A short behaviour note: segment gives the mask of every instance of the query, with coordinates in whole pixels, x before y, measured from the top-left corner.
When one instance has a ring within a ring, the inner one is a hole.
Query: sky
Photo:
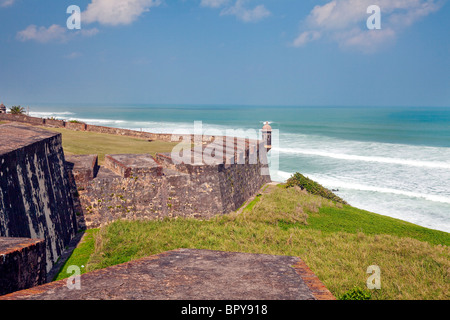
[[[122,103],[145,104],[309,106],[450,106],[450,3],[446,0],[163,0],[0,0],[0,101],[8,106],[44,103]],[[77,16],[66,12],[71,4],[80,7],[80,29],[69,29]],[[372,16],[377,13],[366,9],[375,4],[380,10],[379,16]],[[379,20],[381,29],[368,28]]]

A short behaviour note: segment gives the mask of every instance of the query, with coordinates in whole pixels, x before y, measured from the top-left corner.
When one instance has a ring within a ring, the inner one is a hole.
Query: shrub
[[[365,290],[362,289],[358,287],[354,287],[353,289],[349,290],[342,295],[339,299],[342,300],[370,300],[371,298],[371,294],[369,291]]]
[[[311,194],[322,196],[324,198],[334,201],[338,203],[347,204],[344,200],[339,197],[329,190],[318,183],[308,178],[297,172],[288,179],[286,183],[286,187],[292,187],[297,186],[304,190],[308,191]]]

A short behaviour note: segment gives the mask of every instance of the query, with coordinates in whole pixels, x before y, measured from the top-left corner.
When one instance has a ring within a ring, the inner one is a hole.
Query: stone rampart
[[[189,140],[193,143],[195,142],[194,135],[190,134],[182,135],[175,135],[168,133],[153,133],[149,132],[118,128],[93,125],[54,119],[45,119],[23,115],[19,115],[0,113],[0,121],[6,121],[19,122],[32,125],[36,125],[50,127],[63,128],[75,131],[84,131],[101,133],[133,137],[153,141],[153,140],[169,142],[178,142],[182,140]],[[225,137],[217,137],[209,135],[202,135],[202,143],[205,144],[213,142],[216,138],[225,139]],[[242,142],[242,139],[237,138],[238,143]],[[249,140],[256,143],[257,141],[247,139],[247,145]]]
[[[271,181],[270,176],[262,173],[267,169],[266,158],[261,159],[258,153],[259,147],[251,148],[247,143],[247,148],[237,153],[238,148],[231,148],[232,152],[231,158],[216,158],[216,162],[206,164],[202,158],[203,153],[197,154],[192,150],[192,156],[186,160],[200,159],[200,163],[185,162],[179,163],[172,158],[171,154],[157,154],[154,159],[151,155],[134,155],[130,154],[114,155],[106,155],[104,166],[100,169],[97,177],[91,181],[80,183],[79,193],[87,228],[97,227],[119,219],[161,219],[167,217],[181,217],[208,218],[220,214],[226,214],[236,210],[265,184]],[[201,150],[205,150],[209,146],[203,146]],[[265,158],[266,154],[262,151],[261,155]]]
[[[181,163],[170,154],[144,155],[119,154],[106,155],[104,165],[99,168],[97,155],[77,155],[64,157],[61,134],[13,122],[0,126],[0,135],[2,139],[0,146],[0,255],[2,259],[0,282],[5,289],[0,294],[41,284],[79,228],[96,227],[121,219],[159,219],[167,217],[190,217],[206,219],[219,214],[226,214],[236,210],[270,180],[270,176],[262,173],[268,168],[266,154],[262,143],[255,140],[207,136],[190,136],[189,156]],[[7,121],[14,120],[30,124],[131,136],[153,140],[160,139],[171,141],[178,139],[168,134],[159,134],[65,122],[60,120],[35,118],[8,114]],[[23,248],[17,246],[20,239]]]
[[[100,171],[99,177],[95,178],[96,165],[91,165],[89,161],[69,157],[67,163],[69,183],[72,187],[72,193],[78,196],[74,200],[78,216],[82,212],[87,226],[95,227],[118,218],[157,218],[169,216],[180,216],[208,218],[216,214],[223,214],[236,210],[264,184],[270,181],[267,168],[267,158],[260,141],[233,137],[213,136],[208,135],[196,136],[192,135],[176,136],[169,134],[158,134],[133,130],[92,125],[60,120],[35,118],[22,115],[0,114],[0,120],[19,121],[27,124],[66,128],[70,130],[85,131],[134,137],[148,140],[177,141],[190,141],[189,157],[185,162],[174,164],[171,155],[158,154],[152,165],[137,156],[125,155],[106,155],[104,168]],[[84,162],[83,167],[79,167],[80,161]]]
[[[2,140],[0,147],[0,237],[21,237],[39,239],[44,239],[46,247],[46,271],[50,270],[66,246],[75,234],[77,230],[76,220],[65,163],[61,140],[61,134],[34,127],[12,123],[0,125],[0,136]]]

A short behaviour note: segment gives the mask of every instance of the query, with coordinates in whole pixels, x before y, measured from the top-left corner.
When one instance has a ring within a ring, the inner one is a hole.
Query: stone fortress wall
[[[143,155],[107,155],[102,166],[98,166],[97,155],[64,156],[61,141],[61,134],[34,127],[35,125],[130,136],[149,140],[180,141],[169,134],[160,134],[66,122],[61,120],[35,118],[22,115],[0,114],[0,120],[21,122],[29,125],[13,123],[0,125],[2,141],[0,145],[0,236],[4,244],[0,248],[0,270],[10,270],[0,276],[0,283],[6,279],[18,279],[28,273],[28,281],[23,280],[20,287],[8,286],[16,290],[36,285],[43,281],[39,275],[49,271],[78,229],[97,227],[119,219],[154,219],[179,216],[184,217],[209,218],[218,214],[226,214],[236,210],[270,180],[267,163],[266,149],[262,141],[234,138],[231,147],[225,137],[203,136],[200,145],[194,146],[191,160],[198,159],[198,154],[213,146],[218,150],[222,146],[225,153],[212,162],[200,157],[200,161],[187,161],[179,163],[173,159],[171,154]],[[10,263],[19,260],[5,258],[17,251],[17,244],[5,245],[19,237],[44,240],[45,246],[25,243],[27,250],[19,249],[26,256],[20,261],[35,261],[26,265]],[[197,138],[191,135],[191,143],[195,142]]]
[[[152,140],[156,140],[170,142],[173,138],[172,134],[154,133],[125,129],[101,126],[85,124],[86,123],[79,123],[61,120],[39,118],[37,117],[32,117],[24,115],[19,115],[2,113],[0,116],[0,120],[18,122],[24,123],[37,126],[41,126],[59,128],[65,128],[69,130],[94,132],[118,135],[127,136]]]
[[[12,123],[0,125],[0,136],[2,140],[0,147],[0,236],[3,244],[0,253],[0,283],[6,279],[17,279],[23,277],[16,273],[27,274],[30,268],[36,268],[29,262],[39,260],[39,265],[43,267],[45,272],[49,272],[78,229],[73,204],[65,163],[60,134],[34,127]],[[17,250],[11,250],[14,246],[8,245],[6,239],[13,240],[17,238],[43,239],[45,243],[43,254],[36,259],[36,250],[40,251],[42,246],[32,246],[20,247],[21,254],[17,255]],[[17,263],[17,257],[13,259],[11,255],[16,255],[19,259],[27,263],[11,266],[6,263]],[[14,285],[0,287],[0,292],[6,287],[14,288]]]
[[[89,166],[95,162],[96,155],[85,155],[85,160],[68,158],[68,162],[73,161],[83,162],[87,166],[79,166],[71,171],[80,178],[74,178],[85,222],[88,228],[98,227],[118,219],[159,219],[167,217],[179,217],[210,218],[218,214],[226,214],[236,210],[265,184],[270,182],[270,176],[261,174],[267,165],[263,163],[249,164],[248,159],[246,163],[240,164],[220,164],[214,165],[198,164],[175,164],[169,154],[158,154],[154,157],[148,154],[138,155],[106,155],[104,165],[98,169]],[[83,172],[97,172],[97,176],[91,175],[88,180]]]

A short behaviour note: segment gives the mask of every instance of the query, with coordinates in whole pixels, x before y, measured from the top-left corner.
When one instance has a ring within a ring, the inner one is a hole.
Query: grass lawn
[[[55,280],[63,279],[71,276],[73,274],[67,273],[67,266],[74,265],[80,267],[81,274],[86,273],[86,266],[93,251],[95,247],[94,245],[95,243],[94,234],[99,231],[96,229],[90,229],[85,231],[82,239],[78,245],[76,249],[76,254],[72,254],[68,260],[66,261],[65,265],[55,277],[54,281]]]
[[[242,213],[219,216],[209,220],[181,219],[167,219],[160,221],[117,221],[105,227],[88,232],[87,240],[76,249],[64,268],[71,264],[84,265],[86,270],[90,271],[178,248],[192,248],[294,256],[300,256],[335,296],[340,298],[357,287],[373,299],[449,299],[450,285],[449,278],[450,274],[450,234],[417,226],[406,222],[336,203],[318,196],[311,195],[297,187],[270,186],[265,191],[245,208]],[[381,290],[366,290],[367,268],[372,265],[380,266],[381,273]],[[68,277],[63,269],[59,278]]]
[[[177,143],[158,141],[154,141],[150,142],[146,140],[130,137],[91,132],[69,130],[62,128],[53,128],[43,127],[45,129],[62,133],[62,141],[64,152],[68,154],[97,154],[99,158],[99,164],[102,164],[105,156],[105,154],[142,154],[147,153],[153,155],[158,152],[171,152],[173,148]]]

